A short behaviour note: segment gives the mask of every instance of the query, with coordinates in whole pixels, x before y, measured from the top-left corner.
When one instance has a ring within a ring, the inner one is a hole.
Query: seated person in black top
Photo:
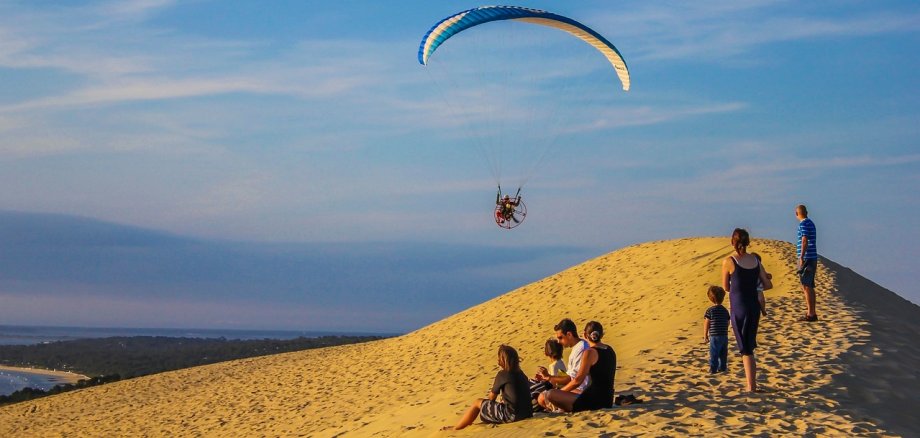
[[[576,377],[560,390],[552,390],[546,393],[546,398],[552,405],[566,412],[573,412],[609,408],[613,407],[614,397],[613,385],[616,367],[616,355],[612,347],[600,342],[603,335],[603,328],[599,322],[591,321],[585,326],[584,337],[588,342],[590,348],[585,351]],[[577,387],[587,376],[591,376],[589,384],[580,395],[569,391]]]
[[[532,417],[532,410],[529,383],[527,378],[521,369],[519,356],[515,349],[506,345],[500,345],[498,352],[498,364],[501,369],[496,376],[492,387],[487,399],[477,399],[468,410],[454,428],[454,430],[460,430],[472,424],[478,415],[486,423],[508,423]],[[500,393],[502,401],[495,401]]]

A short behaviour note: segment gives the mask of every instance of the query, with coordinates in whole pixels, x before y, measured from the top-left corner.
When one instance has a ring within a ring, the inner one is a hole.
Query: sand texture
[[[920,384],[918,380],[920,308],[849,270],[826,259],[820,260],[817,281],[819,323],[795,322],[804,310],[801,290],[793,271],[794,246],[784,242],[755,240],[751,249],[760,253],[776,287],[766,293],[770,317],[761,320],[758,357],[760,393],[746,395],[740,357],[730,353],[728,373],[711,377],[707,372],[708,345],[703,343],[703,313],[709,305],[705,293],[709,284],[719,284],[721,260],[731,252],[728,237],[679,239],[634,245],[584,263],[501,296],[407,335],[370,343],[239,360],[129,380],[0,408],[0,436],[451,436],[676,436],[699,435],[769,436],[920,436]],[[531,420],[495,427],[477,423],[461,432],[438,432],[441,426],[454,424],[473,399],[485,395],[497,370],[495,349],[504,342],[520,350],[527,374],[548,361],[542,355],[543,342],[552,335],[552,327],[565,316],[574,319],[580,328],[589,320],[599,320],[606,329],[605,341],[616,348],[619,363],[615,386],[617,393],[633,393],[646,403],[580,414],[541,414]]]

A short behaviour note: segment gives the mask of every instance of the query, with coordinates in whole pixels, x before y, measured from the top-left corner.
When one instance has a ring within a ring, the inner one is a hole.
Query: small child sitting
[[[730,315],[727,309],[722,305],[725,295],[725,291],[722,287],[716,286],[710,286],[707,294],[710,300],[714,305],[708,308],[704,315],[705,320],[704,327],[704,339],[710,345],[709,370],[711,374],[727,371],[728,335],[728,331]]]
[[[529,380],[534,409],[539,410],[541,409],[536,401],[540,393],[550,389],[554,389],[553,385],[548,381],[539,378],[544,370],[550,376],[562,375],[566,373],[566,368],[565,364],[562,360],[563,348],[562,344],[555,339],[550,339],[546,341],[544,348],[544,354],[553,361],[546,367],[539,367],[537,374],[534,378]]]
[[[553,361],[546,369],[548,375],[553,376],[561,375],[565,374],[567,370],[565,364],[562,360],[563,348],[562,344],[556,339],[548,339],[545,344],[544,351],[545,356],[549,358]]]

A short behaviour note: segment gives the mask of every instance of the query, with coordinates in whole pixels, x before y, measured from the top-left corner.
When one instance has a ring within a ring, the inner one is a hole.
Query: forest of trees
[[[287,340],[240,340],[136,336],[73,340],[34,345],[22,345],[0,346],[0,365],[19,367],[31,367],[69,371],[85,375],[91,378],[72,385],[59,385],[49,391],[27,388],[6,396],[0,396],[0,405],[119,380],[179,369],[237,359],[317,348],[379,340],[382,336],[326,336],[310,338],[303,337]]]

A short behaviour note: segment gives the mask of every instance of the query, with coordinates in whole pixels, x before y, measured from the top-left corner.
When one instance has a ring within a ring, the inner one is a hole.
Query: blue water
[[[30,387],[34,389],[48,390],[60,383],[65,382],[57,377],[24,372],[0,370],[0,395],[8,395],[23,388]]]
[[[271,339],[293,339],[299,337],[316,337],[328,335],[377,335],[388,336],[393,334],[304,331],[254,330],[211,329],[140,328],[109,328],[75,327],[21,326],[8,326],[0,325],[0,345],[28,345],[59,341],[93,338],[142,336],[184,337],[189,338],[222,338],[240,340]]]

